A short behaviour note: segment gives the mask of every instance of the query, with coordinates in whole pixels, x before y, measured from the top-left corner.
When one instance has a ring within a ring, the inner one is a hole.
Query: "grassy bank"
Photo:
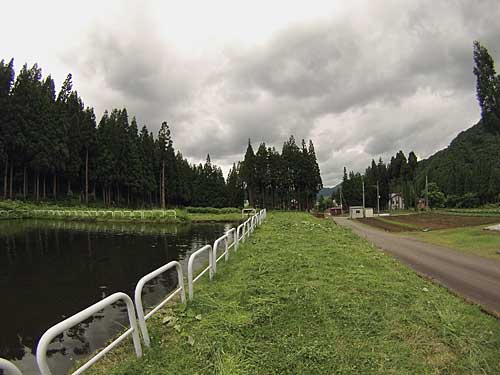
[[[438,210],[438,212],[453,215],[462,215],[479,216],[496,217],[500,217],[500,207],[493,208],[475,208],[469,209],[465,208],[459,209],[448,209]]]
[[[93,207],[81,205],[69,206],[54,204],[13,201],[0,201],[0,220],[6,220],[28,218],[83,221],[94,222],[120,222],[165,223],[204,222],[218,222],[237,221],[242,219],[241,211],[237,208],[186,207],[188,208],[168,210],[164,211],[159,209],[140,209]]]
[[[195,287],[195,300],[186,307],[180,304],[162,310],[148,322],[152,336],[152,346],[139,361],[134,358],[130,346],[121,348],[106,356],[91,372],[95,374],[362,374],[494,374],[500,367],[500,324],[498,320],[480,312],[478,307],[466,303],[443,288],[418,277],[407,267],[378,251],[347,229],[336,227],[331,221],[318,219],[303,213],[273,213],[268,219],[228,262],[219,266],[217,275],[211,283],[203,279]]]
[[[483,226],[476,227],[458,228],[434,231],[423,233],[421,232],[409,234],[410,236],[426,242],[449,247],[466,253],[470,253],[500,261],[500,255],[496,253],[500,248],[500,232],[486,231]]]

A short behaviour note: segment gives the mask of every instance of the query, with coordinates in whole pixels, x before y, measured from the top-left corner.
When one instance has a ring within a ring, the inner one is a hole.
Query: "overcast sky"
[[[496,0],[455,0],[277,1],[84,1],[0,1],[3,15],[0,25],[0,59],[14,57],[17,72],[24,62],[40,64],[44,74],[53,74],[58,90],[67,73],[72,72],[74,85],[86,104],[95,108],[98,120],[105,109],[124,108],[154,132],[165,119],[171,125],[175,147],[193,162],[204,160],[207,154],[226,171],[233,162],[241,160],[249,137],[256,149],[261,141],[280,148],[290,134],[314,141],[325,186],[335,185],[341,178],[343,166],[361,172],[373,158],[387,160],[401,148],[406,154],[413,149],[421,159],[446,146],[459,132],[478,122],[479,110],[475,97],[475,79],[472,73],[472,42],[477,39],[487,47],[496,61],[500,61],[500,2]]]

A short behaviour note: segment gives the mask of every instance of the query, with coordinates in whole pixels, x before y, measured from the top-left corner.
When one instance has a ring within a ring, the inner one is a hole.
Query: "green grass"
[[[159,213],[159,209],[151,209],[138,210],[123,208],[96,208],[83,205],[68,206],[55,204],[27,202],[21,201],[0,200],[0,220],[5,220],[26,218],[49,219],[53,219],[69,221],[74,220],[78,221],[101,222],[141,222],[164,223],[203,222],[218,222],[237,221],[242,219],[240,209],[234,208],[188,207],[184,209],[175,209],[176,213],[176,218],[172,215],[163,215]],[[35,210],[55,210],[69,212],[69,215],[57,216],[46,214],[36,214]],[[79,214],[75,215],[75,211],[79,213],[87,211],[92,212],[87,217]],[[138,211],[144,211],[145,216],[143,219]],[[99,211],[99,215],[96,218],[94,212]],[[134,215],[130,216],[129,212],[134,212]],[[114,211],[113,215],[110,211]]]
[[[243,219],[241,213],[222,213],[218,214],[202,213],[192,213],[194,214],[189,213],[187,216],[191,221],[196,222],[219,222],[238,221]]]
[[[136,360],[130,345],[121,347],[105,357],[90,373],[97,374],[433,374],[494,374],[500,367],[500,324],[498,320],[481,312],[477,306],[466,303],[443,288],[419,277],[407,267],[380,252],[345,228],[336,227],[330,220],[322,220],[303,213],[270,213],[267,220],[227,263],[221,263],[216,277],[211,283],[204,278],[195,285],[195,300],[186,307],[180,304],[162,310],[148,322],[152,339],[152,347],[146,350],[142,359]]]
[[[500,232],[487,231],[483,229],[485,225],[476,227],[457,228],[407,234],[410,236],[426,242],[449,247],[460,251],[498,260],[500,261],[500,255],[496,253],[500,248]]]
[[[437,212],[445,214],[456,215],[480,216],[495,217],[500,217],[500,208],[476,208],[468,209],[464,208],[458,209],[446,209],[438,210]]]

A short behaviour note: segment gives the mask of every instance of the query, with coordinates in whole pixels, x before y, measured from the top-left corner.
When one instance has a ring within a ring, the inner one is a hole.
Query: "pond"
[[[186,273],[187,260],[190,254],[205,244],[211,244],[235,223],[208,223],[175,225],[155,224],[99,223],[38,220],[19,220],[15,221],[0,221],[0,293],[2,301],[0,311],[0,356],[10,360],[18,366],[25,375],[38,373],[35,362],[36,345],[42,334],[53,325],[111,294],[118,291],[123,291],[133,298],[133,292],[136,284],[141,277],[172,260],[180,260]],[[125,306],[117,304],[68,331],[54,341],[49,348],[49,364],[55,374],[66,373],[73,365],[74,361],[85,357],[102,346],[128,324]],[[175,288],[177,281],[176,274],[173,270],[148,284],[144,291],[145,306],[150,306],[160,301],[166,292]],[[206,257],[200,257],[199,263],[206,261]]]

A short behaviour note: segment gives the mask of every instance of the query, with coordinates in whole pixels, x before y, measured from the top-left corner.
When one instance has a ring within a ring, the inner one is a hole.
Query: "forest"
[[[438,152],[427,159],[418,162],[414,152],[409,152],[408,159],[401,150],[386,164],[380,159],[376,164],[374,159],[364,174],[344,171],[342,186],[345,205],[358,205],[362,204],[362,180],[364,179],[366,194],[366,206],[376,207],[376,184],[379,184],[381,208],[387,208],[388,194],[396,192],[402,193],[407,207],[415,207],[418,197],[424,197],[425,180],[428,179],[432,198],[430,205],[436,207],[471,207],[500,202],[500,77],[495,70],[494,62],[487,49],[476,41],[473,48],[474,66],[473,71],[476,77],[476,94],[481,110],[481,119],[477,124],[458,135],[447,148]]]
[[[135,117],[130,118],[126,108],[105,111],[98,123],[93,108],[86,106],[72,85],[72,74],[68,75],[57,95],[54,82],[50,74],[43,79],[41,68],[36,64],[29,68],[26,63],[16,77],[13,60],[0,60],[0,154],[2,198],[38,201],[58,201],[95,204],[111,206],[149,207],[158,206],[164,208],[168,206],[241,207],[247,199],[252,206],[304,209],[311,207],[321,186],[321,179],[313,144],[297,146],[293,136],[283,144],[282,154],[262,143],[254,155],[250,140],[244,161],[233,163],[226,180],[220,167],[212,163],[208,154],[204,164],[191,164],[174,145],[169,124],[163,121],[156,136],[145,126],[140,127]]]

